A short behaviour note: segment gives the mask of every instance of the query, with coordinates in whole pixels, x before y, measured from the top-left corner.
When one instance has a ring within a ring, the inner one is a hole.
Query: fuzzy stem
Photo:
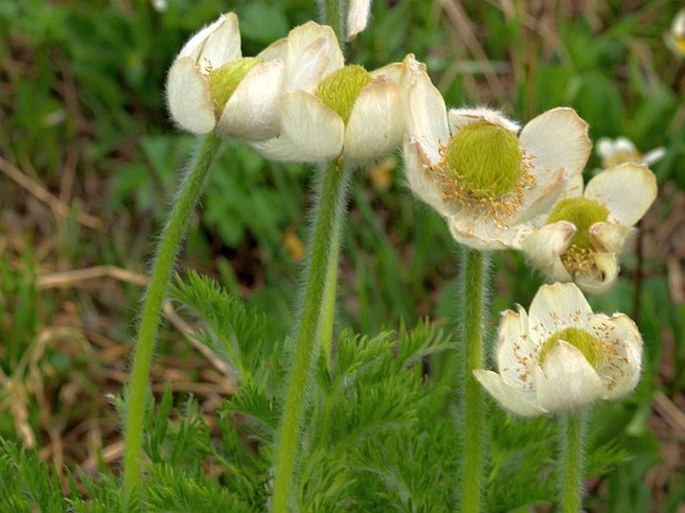
[[[321,23],[332,27],[341,46],[341,50],[346,38],[346,33],[348,5],[348,0],[319,0],[321,11]]]
[[[334,236],[344,212],[347,184],[351,173],[351,169],[334,161],[320,170],[324,174],[320,178],[313,232],[307,269],[304,298],[296,340],[277,445],[272,509],[272,513],[289,513],[295,481],[294,475],[298,466],[298,447],[305,403],[307,385],[310,379],[314,362],[321,343],[322,330],[327,308],[333,306],[332,302],[326,301],[327,287],[333,277],[329,273],[332,258],[337,261],[338,249],[333,245],[339,243],[340,237]]]
[[[485,295],[484,291],[486,268],[485,254],[477,250],[465,248],[465,265],[463,274],[464,316],[463,326],[465,339],[464,408],[464,467],[462,476],[462,513],[476,513],[480,511],[483,464],[485,420],[485,404],[483,390],[473,375],[473,370],[483,368],[483,322]]]
[[[128,390],[125,419],[124,482],[126,498],[131,499],[141,486],[141,458],[146,394],[155,341],[161,316],[161,308],[168,283],[192,212],[206,185],[212,163],[221,143],[221,137],[213,132],[199,144],[195,154],[188,167],[171,210],[168,221],[163,230],[154,261],[151,278],[148,286],[139,327],[138,340],[134,350],[133,363]]]
[[[583,444],[585,420],[585,414],[583,410],[572,410],[562,416],[560,435],[560,447],[563,457],[562,461],[561,490],[561,513],[578,513],[581,509],[583,462],[584,464]]]
[[[323,297],[323,301],[321,306],[322,312],[320,330],[321,342],[321,346],[328,362],[329,370],[333,369],[337,354],[337,345],[333,337],[338,270],[339,264],[339,256],[341,241],[342,224],[343,215],[336,216],[330,241],[331,247],[331,254],[329,258]]]

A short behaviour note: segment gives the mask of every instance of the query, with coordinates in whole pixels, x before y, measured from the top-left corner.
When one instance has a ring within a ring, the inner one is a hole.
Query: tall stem
[[[341,243],[342,222],[343,216],[341,215],[336,217],[330,241],[331,249],[331,253],[328,264],[324,289],[323,300],[321,306],[322,311],[320,331],[321,335],[321,346],[324,353],[330,369],[333,369],[337,353],[337,344],[335,344],[333,337],[335,314],[335,307],[337,287],[337,281],[339,262],[339,255]]]
[[[346,33],[348,5],[348,0],[319,0],[321,11],[321,22],[332,27],[342,48],[342,46],[346,39]]]
[[[561,491],[561,513],[578,513],[581,507],[583,463],[584,463],[583,444],[585,420],[585,414],[583,410],[571,411],[566,413],[562,418],[560,434],[560,442],[563,459]]]
[[[326,284],[330,282],[329,270],[333,257],[337,262],[338,249],[333,245],[339,243],[340,237],[334,235],[344,213],[347,185],[351,171],[348,167],[340,167],[337,162],[332,162],[322,169],[323,175],[319,181],[319,187],[305,288],[305,292],[296,340],[277,445],[272,511],[274,513],[289,513],[293,493],[294,477],[298,464],[297,455],[304,409],[307,384],[311,377],[314,360],[318,352],[321,341],[323,320],[326,316]]]
[[[130,499],[141,486],[141,463],[142,441],[146,394],[155,341],[157,334],[165,292],[192,212],[206,185],[211,165],[222,141],[219,135],[212,133],[200,143],[183,179],[176,197],[167,223],[162,233],[155,258],[150,282],[147,291],[139,327],[138,340],[135,350],[126,407],[124,465],[124,485],[126,497]]]
[[[465,339],[464,408],[464,467],[462,481],[462,513],[476,513],[480,511],[483,468],[485,417],[484,392],[473,375],[473,370],[483,368],[483,323],[485,296],[484,292],[486,268],[485,255],[480,251],[466,248],[463,280],[464,308],[464,317],[463,326]]]

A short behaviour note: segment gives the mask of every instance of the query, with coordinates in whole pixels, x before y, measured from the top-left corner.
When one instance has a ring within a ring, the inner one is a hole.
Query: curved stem
[[[581,509],[583,462],[584,462],[583,445],[585,418],[585,413],[581,410],[567,412],[562,418],[560,434],[561,449],[563,457],[562,466],[561,513],[578,513]]]
[[[351,170],[345,167],[341,169],[337,162],[333,162],[321,169],[323,175],[320,179],[312,239],[308,264],[305,292],[296,340],[277,445],[272,509],[272,513],[289,513],[298,461],[298,448],[305,403],[306,389],[312,373],[313,365],[321,343],[323,320],[326,316],[325,309],[333,304],[325,300],[327,283],[331,283],[329,273],[332,258],[337,260],[338,250],[336,246],[341,238],[335,236],[337,226],[341,221],[344,211],[347,186]]]
[[[139,327],[138,339],[134,354],[127,398],[125,418],[124,481],[125,496],[130,499],[141,486],[141,458],[146,394],[155,341],[157,334],[165,292],[191,215],[197,202],[203,191],[208,179],[210,168],[221,142],[221,137],[213,132],[200,143],[184,177],[159,243],[145,299]]]
[[[480,511],[484,445],[485,419],[485,409],[484,392],[473,375],[473,370],[483,368],[483,323],[485,296],[484,285],[486,264],[484,253],[466,247],[465,252],[465,263],[463,279],[464,309],[465,362],[464,385],[465,406],[464,413],[464,467],[462,481],[462,513],[476,513]]]

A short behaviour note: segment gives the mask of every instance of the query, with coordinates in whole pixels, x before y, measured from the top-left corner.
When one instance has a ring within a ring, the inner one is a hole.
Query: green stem
[[[324,352],[329,366],[329,371],[333,369],[337,353],[337,345],[334,340],[333,336],[337,282],[343,215],[337,216],[334,224],[330,242],[331,246],[331,254],[328,263],[322,306],[321,305],[322,313],[320,330],[321,336],[321,346]]]
[[[466,248],[463,280],[464,308],[464,320],[463,325],[465,341],[464,405],[464,466],[462,481],[462,513],[475,513],[480,512],[483,466],[485,419],[485,409],[484,392],[473,375],[473,370],[483,368],[483,323],[485,296],[484,291],[486,268],[485,255],[479,251]]]
[[[219,135],[211,133],[199,145],[184,177],[159,243],[145,300],[139,327],[138,340],[135,349],[127,399],[125,422],[124,486],[127,499],[131,498],[139,490],[141,483],[141,458],[146,394],[155,341],[161,316],[161,309],[168,283],[192,212],[206,185],[211,165],[222,141]]]
[[[563,415],[561,424],[560,441],[563,458],[561,500],[561,513],[578,513],[581,508],[583,461],[583,444],[585,420],[585,414],[583,410],[572,410]]]
[[[339,243],[340,237],[335,236],[336,227],[341,221],[344,211],[347,186],[351,172],[347,166],[341,168],[335,160],[322,169],[323,175],[320,180],[313,231],[302,310],[297,334],[277,446],[272,509],[272,513],[289,513],[295,480],[294,475],[298,465],[298,447],[305,403],[306,389],[312,372],[313,364],[321,343],[322,323],[325,316],[327,282],[331,283],[329,273],[332,258],[337,261],[338,249],[332,245]]]
[[[348,10],[348,0],[319,0],[321,12],[321,23],[332,27],[337,37],[337,38],[342,50],[346,37],[346,30],[347,22],[346,18]]]

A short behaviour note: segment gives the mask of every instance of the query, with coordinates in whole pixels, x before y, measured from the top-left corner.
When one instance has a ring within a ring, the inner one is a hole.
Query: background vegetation
[[[314,2],[298,0],[263,1],[7,0],[0,3],[0,438],[38,453],[67,489],[72,469],[82,471],[79,487],[98,471],[118,473],[122,446],[119,421],[111,397],[122,391],[149,257],[193,138],[178,132],[166,117],[163,94],[166,69],[188,36],[223,10],[239,13],[245,55],[254,54],[295,25],[316,17]],[[682,3],[672,0],[522,1],[376,0],[370,28],[348,47],[348,59],[373,69],[412,52],[427,65],[433,79],[451,106],[480,104],[499,107],[509,116],[525,121],[551,107],[569,105],[591,124],[591,138],[627,136],[643,151],[665,146],[667,156],[653,168],[660,183],[660,197],[642,223],[640,236],[625,257],[621,281],[608,293],[592,300],[595,310],[627,312],[638,322],[645,339],[644,374],[638,390],[624,403],[596,409],[594,424],[598,439],[613,440],[621,461],[588,485],[591,511],[683,511],[685,456],[685,65],[665,47],[663,36]],[[411,198],[403,182],[397,154],[355,178],[342,262],[338,325],[374,337],[381,329],[415,325],[426,316],[450,334],[459,305],[455,286],[459,254],[441,219]],[[215,277],[234,296],[270,316],[265,337],[280,341],[288,334],[299,276],[312,173],[309,167],[270,165],[245,148],[229,142],[193,224],[179,270],[192,268]],[[189,403],[206,425],[208,438],[224,430],[213,415],[233,389],[219,362],[209,360],[183,337],[193,320],[168,309],[169,322],[160,334],[152,391],[169,390],[161,407],[185,415]],[[527,306],[541,281],[515,253],[495,254],[491,329],[497,324],[497,312],[518,302]],[[601,164],[593,155],[586,176]],[[186,402],[190,392],[198,402]]]

